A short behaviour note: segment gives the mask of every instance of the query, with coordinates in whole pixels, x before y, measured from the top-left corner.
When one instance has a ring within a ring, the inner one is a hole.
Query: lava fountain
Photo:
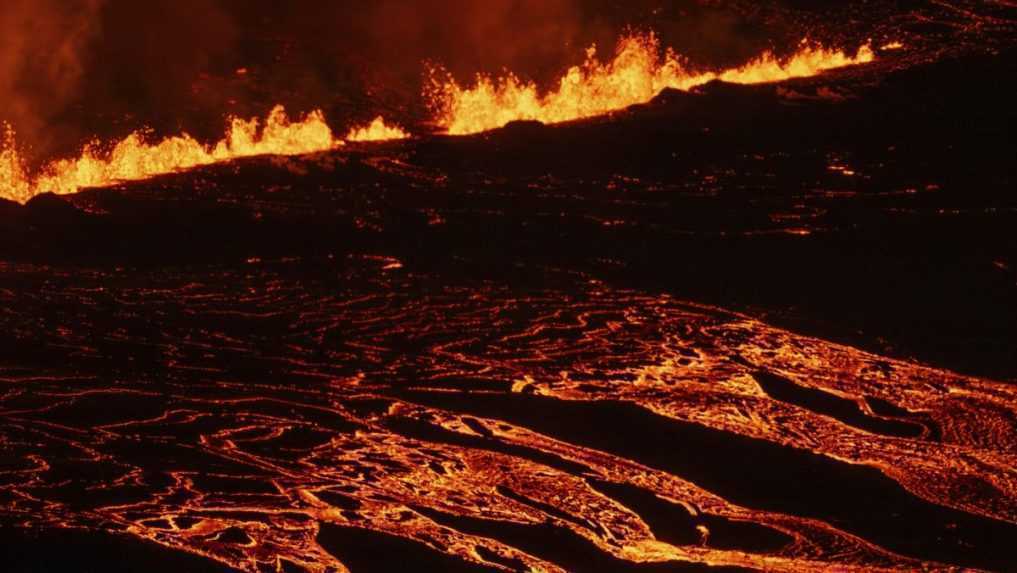
[[[567,70],[554,89],[542,95],[535,83],[525,81],[510,73],[500,78],[478,75],[472,87],[462,87],[441,67],[432,70],[427,96],[437,116],[436,123],[452,135],[472,134],[498,128],[516,120],[535,120],[547,123],[556,123],[600,115],[648,101],[666,88],[686,90],[716,80],[742,84],[763,83],[816,75],[826,70],[874,61],[875,54],[870,45],[862,46],[855,55],[814,45],[804,40],[796,53],[783,60],[770,51],[740,67],[716,72],[700,72],[689,69],[686,59],[671,49],[664,50],[654,33],[624,36],[619,42],[613,59],[606,63],[598,60],[596,46],[588,48],[586,62]]]
[[[378,116],[368,125],[364,127],[351,129],[346,138],[347,141],[354,142],[361,142],[380,141],[405,139],[411,136],[401,128],[397,126],[388,125],[382,116]]]
[[[204,145],[186,133],[149,143],[143,131],[136,131],[113,145],[107,154],[101,151],[109,146],[96,142],[88,144],[77,158],[57,160],[46,165],[35,175],[30,174],[16,148],[13,131],[8,127],[0,153],[0,197],[24,202],[36,195],[46,192],[61,194],[73,193],[82,188],[106,186],[121,181],[144,179],[153,176],[243,157],[259,155],[298,155],[330,149],[342,144],[332,133],[321,111],[313,111],[300,120],[291,120],[281,105],[272,109],[263,123],[256,118],[248,120],[231,118],[224,138],[213,145]]]
[[[299,119],[291,119],[282,106],[275,106],[264,120],[231,118],[224,138],[212,145],[205,145],[186,133],[166,138],[154,143],[148,142],[144,131],[137,131],[112,145],[95,142],[88,144],[77,158],[52,161],[33,174],[27,167],[17,148],[13,129],[7,127],[0,142],[0,197],[24,202],[41,193],[70,194],[83,188],[107,186],[122,181],[136,180],[204,165],[257,155],[298,155],[328,150],[343,145],[344,141],[334,136],[321,111],[316,110]],[[399,128],[388,126],[381,116],[367,127],[350,130],[349,141],[375,141],[407,138],[408,134]]]
[[[548,124],[601,115],[649,100],[665,88],[685,90],[715,80],[744,84],[761,83],[815,75],[829,69],[869,62],[875,58],[871,45],[863,46],[853,55],[803,42],[796,54],[783,60],[769,51],[741,67],[720,71],[692,71],[684,58],[670,49],[664,50],[655,34],[647,33],[622,37],[613,59],[605,63],[598,60],[595,46],[588,49],[585,63],[568,69],[554,90],[542,95],[536,85],[510,73],[500,78],[479,75],[473,87],[462,87],[442,68],[434,68],[424,96],[435,114],[434,122],[450,135],[464,135],[491,130],[517,120],[537,120]],[[32,174],[17,149],[13,129],[7,128],[0,143],[0,197],[23,202],[43,192],[70,194],[87,187],[102,187],[122,181],[136,180],[208,164],[257,155],[299,155],[332,149],[345,143],[334,136],[319,109],[298,120],[290,119],[281,105],[274,107],[265,120],[231,118],[224,139],[207,146],[185,133],[153,143],[140,130],[113,144],[93,142],[85,146],[78,158],[54,160]],[[410,135],[400,127],[389,125],[379,116],[366,126],[351,129],[345,140],[358,142],[404,139]]]

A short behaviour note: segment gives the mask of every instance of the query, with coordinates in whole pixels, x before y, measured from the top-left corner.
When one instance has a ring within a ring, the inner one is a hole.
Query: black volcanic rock
[[[35,224],[47,226],[60,226],[77,224],[84,220],[87,216],[66,199],[52,193],[43,193],[32,198],[25,204],[25,212],[28,220]]]
[[[4,548],[4,570],[10,573],[34,573],[54,571],[71,571],[115,573],[134,573],[138,571],[146,571],[154,573],[176,573],[182,571],[193,573],[231,573],[233,569],[207,558],[184,552],[176,551],[149,541],[143,541],[118,534],[102,534],[79,529],[57,530],[43,532],[6,528],[0,530],[0,547]]]
[[[501,129],[506,135],[514,137],[520,137],[539,136],[544,133],[547,126],[542,122],[535,120],[517,120],[509,123]]]

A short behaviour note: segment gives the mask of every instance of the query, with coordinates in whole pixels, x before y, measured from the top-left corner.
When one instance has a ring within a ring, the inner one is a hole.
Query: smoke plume
[[[558,75],[564,66],[581,61],[591,43],[608,50],[627,26],[658,29],[667,43],[708,56],[707,44],[735,54],[726,38],[734,37],[739,20],[726,11],[692,0],[378,0],[290,1],[248,0],[8,0],[0,14],[0,34],[6,46],[0,52],[0,120],[15,125],[21,144],[34,158],[72,153],[90,137],[116,138],[145,125],[162,134],[184,131],[206,138],[221,135],[225,115],[262,116],[277,102],[298,113],[321,107],[339,131],[380,113],[407,121],[424,116],[420,95],[425,61],[440,63],[464,82],[477,72],[497,73],[509,68],[541,83]]]
[[[34,144],[44,147],[56,134],[45,135],[47,129],[53,128],[57,118],[73,103],[79,93],[86,71],[83,55],[100,31],[98,15],[103,0],[7,0],[0,12],[0,37],[4,45],[0,52],[0,100],[4,104],[0,111],[0,120],[14,124],[21,133],[31,134]]]

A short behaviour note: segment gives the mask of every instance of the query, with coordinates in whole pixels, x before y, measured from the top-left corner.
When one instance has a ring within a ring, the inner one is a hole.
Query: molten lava
[[[685,59],[670,49],[662,52],[660,42],[653,33],[627,36],[620,40],[613,60],[604,64],[596,56],[596,47],[590,47],[584,64],[570,68],[560,80],[556,89],[542,95],[534,83],[526,82],[511,74],[498,78],[480,75],[472,87],[462,87],[441,69],[433,71],[428,97],[438,116],[437,123],[453,135],[473,134],[497,128],[518,120],[536,120],[546,123],[555,123],[599,115],[648,101],[666,88],[685,90],[715,80],[744,84],[763,83],[814,75],[830,69],[873,61],[875,55],[870,45],[864,46],[853,56],[841,51],[830,50],[803,42],[798,52],[784,60],[768,52],[741,67],[717,72],[696,72],[688,69]]]
[[[346,138],[347,141],[360,142],[394,140],[405,139],[411,136],[398,126],[391,126],[386,123],[383,117],[378,116],[366,127],[351,129]]]
[[[828,69],[873,61],[874,53],[870,46],[863,46],[854,56],[804,43],[794,56],[782,60],[769,52],[741,67],[718,72],[697,72],[688,70],[684,59],[672,50],[664,50],[653,33],[627,36],[619,42],[613,61],[604,63],[597,59],[595,47],[588,49],[586,63],[568,70],[554,91],[541,95],[536,85],[510,74],[499,79],[479,75],[474,87],[462,87],[447,74],[435,69],[426,95],[436,114],[436,123],[452,135],[470,134],[497,128],[516,120],[537,120],[549,124],[599,115],[648,101],[665,88],[688,89],[717,79],[733,83],[760,83],[814,75]],[[264,121],[232,118],[225,137],[214,145],[204,145],[186,133],[151,144],[140,130],[114,144],[89,143],[77,158],[53,161],[33,173],[27,167],[16,147],[13,132],[9,127],[0,142],[0,197],[23,202],[43,192],[66,194],[88,187],[99,187],[243,157],[268,154],[295,155],[327,150],[344,144],[342,140],[334,137],[321,112],[316,110],[300,120],[291,121],[281,106],[275,107]],[[368,126],[352,129],[345,139],[358,142],[403,139],[410,135],[400,127],[388,125],[380,115]]]
[[[320,111],[312,112],[302,119],[294,121],[289,118],[282,106],[275,106],[262,124],[258,119],[245,120],[233,118],[223,139],[211,146],[205,146],[186,133],[153,143],[146,142],[144,132],[135,132],[115,144],[107,154],[100,150],[109,147],[96,142],[87,145],[79,157],[51,162],[34,175],[29,172],[17,151],[12,130],[7,128],[0,149],[0,197],[24,202],[36,195],[46,192],[61,194],[73,193],[82,188],[106,186],[120,181],[141,179],[157,175],[242,157],[271,154],[280,155],[297,155],[330,149],[342,144],[332,133]]]

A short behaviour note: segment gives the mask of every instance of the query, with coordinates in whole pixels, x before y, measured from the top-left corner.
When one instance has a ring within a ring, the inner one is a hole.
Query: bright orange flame
[[[546,123],[554,123],[600,115],[649,100],[666,88],[686,90],[716,79],[734,83],[762,83],[814,75],[829,69],[873,61],[874,53],[870,46],[863,46],[855,56],[803,43],[801,49],[789,59],[781,60],[769,52],[741,67],[719,72],[692,72],[686,69],[684,59],[668,48],[661,56],[661,46],[655,34],[633,35],[620,39],[613,61],[604,64],[596,58],[596,47],[589,48],[585,64],[570,68],[558,83],[558,88],[541,96],[535,83],[523,81],[511,74],[497,79],[480,75],[473,87],[464,88],[439,70],[433,73],[428,97],[438,116],[438,124],[454,135],[471,134],[497,128],[517,120],[536,120]]]
[[[346,138],[347,141],[356,142],[379,141],[405,139],[409,137],[409,134],[399,127],[387,125],[383,117],[378,116],[366,127],[351,129]]]
[[[282,106],[277,106],[269,113],[261,130],[259,119],[244,120],[233,117],[224,139],[211,146],[204,146],[188,134],[165,138],[156,144],[147,143],[142,132],[136,132],[115,144],[109,153],[101,153],[100,148],[105,147],[96,142],[86,146],[78,158],[54,161],[45,166],[34,176],[29,173],[17,151],[12,129],[6,128],[0,147],[0,197],[23,202],[43,192],[69,194],[86,187],[101,187],[121,181],[142,179],[157,175],[242,157],[270,154],[281,155],[297,155],[330,149],[342,144],[333,135],[320,111],[315,111],[298,121],[290,121]]]

